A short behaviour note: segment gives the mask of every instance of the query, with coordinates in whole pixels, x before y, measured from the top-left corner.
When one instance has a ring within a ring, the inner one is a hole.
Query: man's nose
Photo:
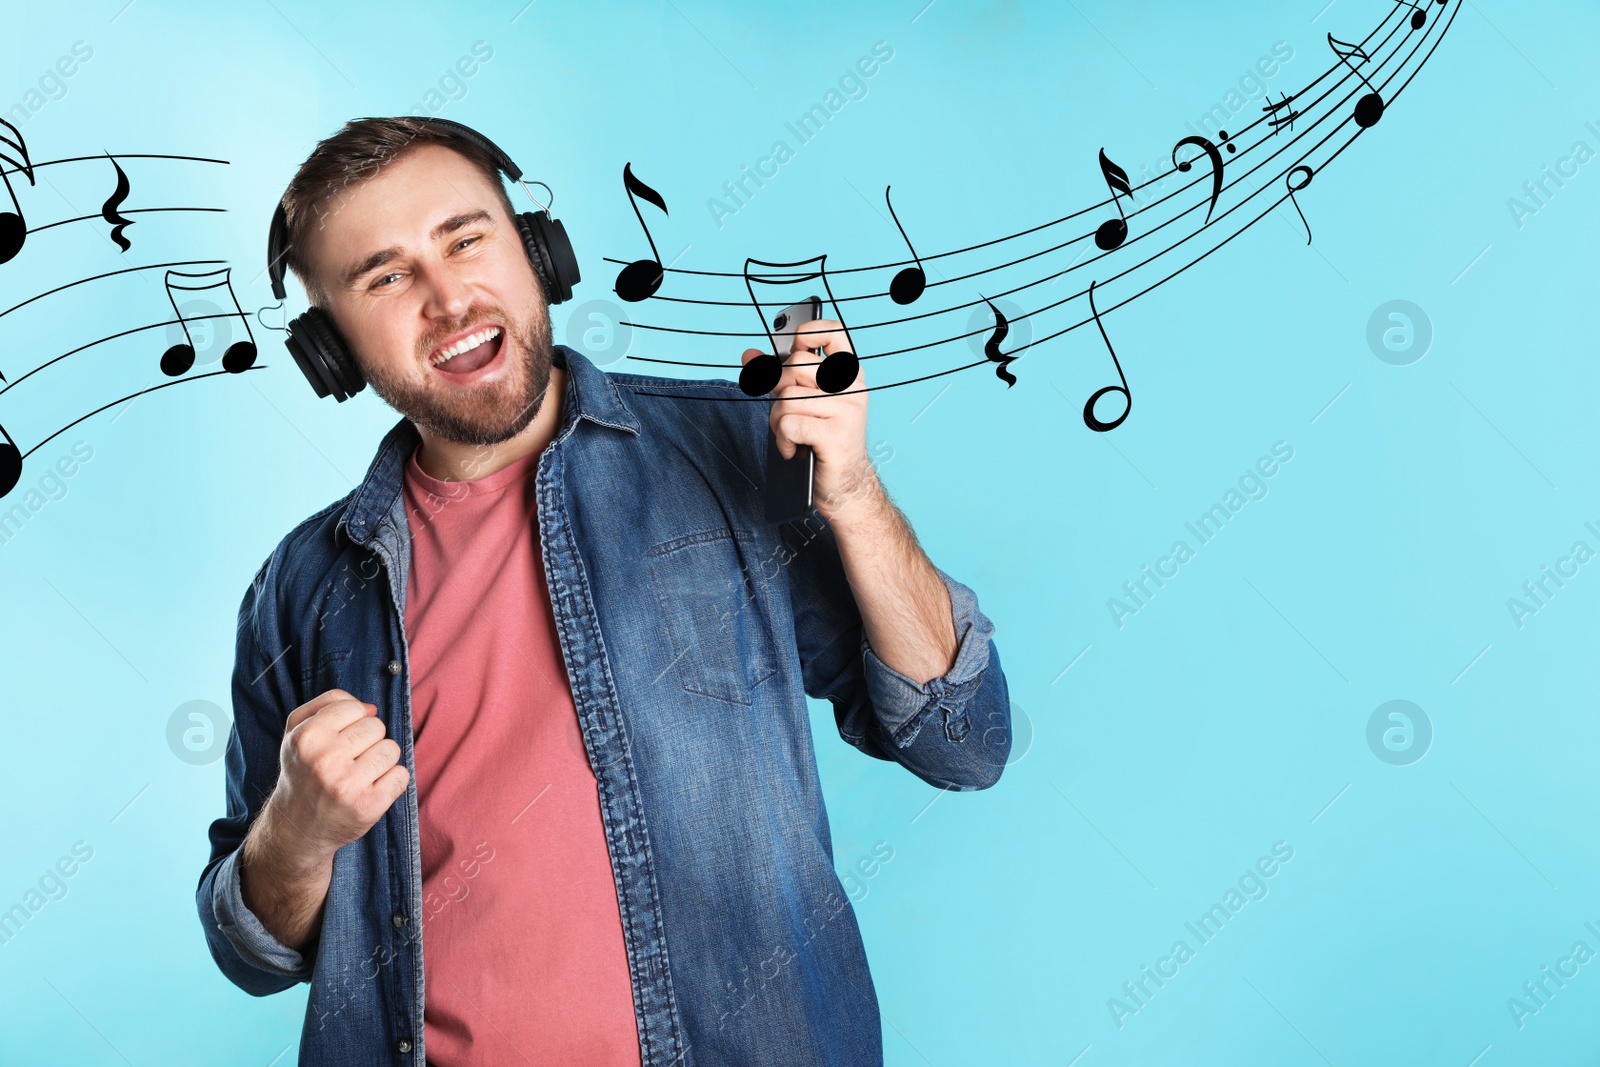
[[[422,311],[427,317],[445,319],[458,318],[465,314],[472,302],[472,293],[470,285],[446,264],[433,264],[420,267],[418,281],[422,284],[425,295]]]

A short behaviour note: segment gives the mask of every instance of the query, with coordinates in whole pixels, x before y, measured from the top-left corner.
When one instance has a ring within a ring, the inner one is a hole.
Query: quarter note
[[[11,137],[0,131],[0,181],[4,184],[15,211],[0,211],[0,264],[10,261],[21,251],[27,236],[27,225],[5,164],[10,164],[26,176],[30,186],[35,184],[34,172],[22,134],[11,122],[0,117],[0,125],[10,131]]]
[[[1379,122],[1383,115],[1384,103],[1381,96],[1365,76],[1350,60],[1353,56],[1364,62],[1370,62],[1370,56],[1358,45],[1339,40],[1329,33],[1328,42],[1335,55],[1349,67],[1368,88],[1369,92],[1361,97],[1356,104],[1354,115],[1357,125],[1363,128],[1370,128]]]
[[[926,276],[921,264],[920,259],[899,220],[890,199],[890,187],[886,185],[885,198],[892,217],[916,262],[915,266],[908,266],[899,271],[891,281],[890,290],[891,299],[897,304],[907,305],[918,299],[924,291],[926,284]]]
[[[1202,148],[1212,165],[1212,189],[1206,219],[1208,225],[1222,189],[1224,162],[1216,144],[1205,137],[1196,135],[1182,138],[1172,149],[1172,159],[1178,171],[1186,173],[1192,168],[1192,160],[1178,161],[1177,152],[1187,144]],[[1227,143],[1229,134],[1224,130],[1219,132],[1219,136]],[[1232,144],[1228,142],[1227,147],[1230,152],[1235,150]]]
[[[236,318],[243,324],[248,338],[229,344],[221,360],[223,369],[230,373],[239,373],[249,369],[255,362],[257,351],[246,315],[242,310],[233,291],[230,280],[231,268],[220,269],[202,273],[189,273],[172,270],[166,272],[164,285],[174,312],[186,338],[186,342],[170,346],[160,359],[160,367],[163,373],[171,377],[181,376],[195,364],[196,348],[190,326],[190,318]],[[202,292],[224,288],[235,310],[220,316],[185,316],[173,292]]]
[[[1095,392],[1085,404],[1083,417],[1087,427],[1096,432],[1107,432],[1121,425],[1131,411],[1131,395],[1125,374],[1102,324],[1094,303],[1094,281],[1091,281],[1088,293],[1093,317],[1116,367],[1121,383],[1104,387]],[[1124,397],[1126,404],[1123,412],[1110,422],[1101,421],[1095,414],[1095,408],[1099,399],[1109,393],[1119,393]]]
[[[127,177],[118,163],[108,153],[107,158],[113,162],[117,180],[114,190],[102,205],[101,216],[112,226],[110,237],[125,253],[131,246],[131,242],[124,235],[124,230],[135,221],[120,215],[119,208],[130,193],[130,185]]]
[[[20,450],[4,428],[0,425],[0,438],[4,438],[4,443],[0,445],[0,498],[5,497],[17,484],[21,476],[23,459]]]
[[[739,379],[741,390],[748,396],[762,396],[778,386],[788,353],[778,354],[783,346],[778,339],[788,325],[771,316],[794,301],[776,298],[764,302],[756,296],[756,286],[788,286],[811,281],[820,281],[837,318],[844,330],[849,348],[829,353],[816,368],[816,384],[823,393],[840,393],[855,381],[859,372],[859,361],[827,279],[825,254],[805,260],[790,262],[772,262],[746,258],[743,274],[752,305],[762,323],[763,332],[769,339],[771,352],[753,358],[743,366]],[[793,338],[791,351],[811,349],[800,339],[805,335],[803,325]],[[751,267],[776,268],[771,272],[753,271]]]
[[[1285,176],[1285,183],[1288,189],[1290,198],[1306,227],[1308,236],[1308,245],[1312,243],[1312,236],[1309,225],[1294,196],[1296,191],[1306,188],[1311,183],[1314,173],[1312,167],[1301,165],[1290,170]],[[1304,180],[1299,184],[1295,185],[1295,175],[1304,171]]]
[[[1422,29],[1426,24],[1426,15],[1425,8],[1419,6],[1409,0],[1396,0],[1396,6],[1404,6],[1413,8],[1413,13],[1410,18],[1410,26],[1413,31]],[[1445,4],[1445,0],[1436,0],[1441,5]]]
[[[637,197],[642,197],[656,206],[666,215],[668,210],[663,197],[655,190],[634,176],[629,163],[624,166],[623,178],[626,191],[652,250],[653,258],[636,260],[623,268],[616,278],[615,289],[620,298],[629,302],[642,301],[655,294],[662,282],[664,275],[659,252],[638,207]]]
[[[1095,235],[1095,243],[1101,250],[1110,251],[1122,246],[1128,234],[1128,225],[1117,194],[1121,193],[1132,199],[1132,189],[1127,172],[1108,158],[1102,148],[1099,154],[1099,162],[1103,177],[1112,193],[1113,201],[1119,213],[1118,218],[1108,220],[1099,226]]]
[[[995,326],[983,349],[986,359],[996,363],[995,373],[997,377],[1006,382],[1008,388],[1015,385],[1017,379],[1008,369],[1009,364],[1018,357],[1003,354],[999,347],[1009,333],[1009,323],[1006,317],[988,298],[984,297],[995,318]]]

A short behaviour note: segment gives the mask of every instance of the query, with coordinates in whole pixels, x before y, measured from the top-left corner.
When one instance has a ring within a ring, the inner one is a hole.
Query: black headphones
[[[333,396],[340,403],[364,389],[367,381],[328,314],[314,306],[288,322],[285,345],[319,397]],[[522,243],[549,305],[560,304],[571,296],[573,286],[581,280],[578,263],[563,224],[543,209],[514,215]],[[521,169],[491,140],[463,124],[447,119],[427,118],[415,120],[431,130],[460,138],[489,153],[504,177],[523,185]],[[285,300],[286,217],[281,199],[270,224],[268,243],[268,273],[275,298]]]

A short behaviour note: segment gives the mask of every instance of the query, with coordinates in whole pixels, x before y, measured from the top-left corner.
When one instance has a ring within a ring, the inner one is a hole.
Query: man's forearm
[[[869,467],[847,497],[830,511],[829,520],[838,542],[841,561],[862,618],[868,643],[881,662],[920,685],[951,670],[959,647],[948,591],[905,520]]]
[[[244,840],[238,864],[241,896],[246,906],[279,942],[304,954],[316,940],[332,873],[332,857],[309,847],[289,821],[279,815],[270,799]]]

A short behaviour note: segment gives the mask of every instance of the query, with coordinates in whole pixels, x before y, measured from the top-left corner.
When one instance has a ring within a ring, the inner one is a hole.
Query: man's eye
[[[381,276],[374,280],[373,284],[373,288],[386,286],[390,279],[396,279],[401,276],[398,272],[391,272],[391,273]]]
[[[478,235],[473,235],[462,239],[455,246],[457,250],[458,250],[473,242],[479,240]]]

